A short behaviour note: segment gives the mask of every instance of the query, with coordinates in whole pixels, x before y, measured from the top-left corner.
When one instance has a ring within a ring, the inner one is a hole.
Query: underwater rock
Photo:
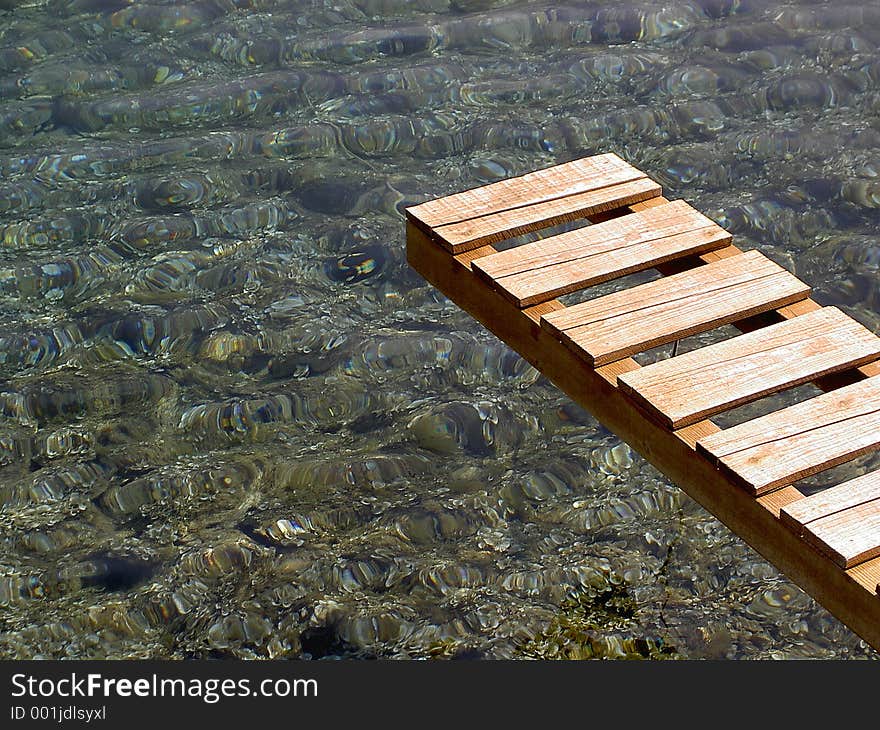
[[[531,471],[520,478],[513,476],[501,490],[501,497],[505,505],[514,509],[519,509],[528,502],[539,502],[555,500],[569,495],[586,493],[594,489],[595,477],[591,472],[591,465],[578,460],[568,459],[561,459],[541,469]]]
[[[165,33],[184,29],[189,31],[208,24],[216,19],[236,9],[235,3],[213,0],[200,2],[188,2],[184,4],[156,4],[140,3],[119,9],[109,17],[109,23],[114,28],[128,27],[151,33]]]
[[[192,241],[209,236],[225,236],[243,234],[259,230],[271,230],[283,224],[296,214],[291,212],[283,201],[267,200],[240,207],[231,207],[198,214],[169,217],[155,217],[128,224],[120,231],[119,238],[128,245],[141,250],[177,241]]]
[[[124,258],[114,249],[104,246],[95,246],[89,254],[63,259],[58,259],[31,266],[20,266],[13,269],[0,269],[0,292],[27,299],[40,298],[51,300],[79,298],[89,294],[106,282],[113,270],[119,268]]]
[[[275,424],[289,424],[303,428],[321,427],[333,431],[367,413],[377,410],[384,399],[381,394],[372,393],[353,385],[332,390],[309,388],[310,392],[299,392],[205,403],[188,408],[180,416],[177,430],[203,444],[258,439],[271,435],[276,428]]]
[[[47,29],[25,38],[17,38],[15,44],[0,46],[0,71],[7,72],[21,69],[40,62],[54,54],[68,50],[75,46],[77,42],[76,38],[69,33],[61,30]]]
[[[81,497],[92,498],[101,493],[117,470],[116,465],[108,461],[95,460],[69,466],[49,467],[41,470],[34,476],[20,480],[16,483],[0,485],[0,504],[7,508],[22,507],[60,502],[72,497]]]
[[[66,196],[59,191],[51,190],[36,181],[24,181],[16,183],[0,186],[0,216],[11,217],[19,215],[21,212],[61,205],[65,202]]]
[[[55,109],[55,121],[85,132],[94,132],[110,127],[135,127],[158,130],[183,124],[192,125],[206,125],[226,121],[272,115],[303,103],[304,86],[307,80],[315,84],[315,78],[298,71],[280,71],[251,76],[246,79],[223,82],[186,82],[165,89],[161,88],[141,93],[125,95],[110,95],[101,100],[60,99]],[[318,78],[332,82],[334,77],[322,76]]]
[[[789,7],[781,8],[775,16],[774,21],[784,28],[795,30],[829,29],[846,28],[875,27],[880,20],[880,8],[867,5],[836,5],[832,6],[806,7]]]
[[[461,510],[451,510],[436,506],[425,505],[416,510],[411,510],[404,516],[396,520],[394,524],[394,530],[409,542],[418,545],[425,545],[440,541],[449,541],[460,540],[476,533],[476,520],[465,512]]]
[[[758,167],[739,160],[729,160],[719,161],[712,151],[712,146],[703,144],[692,144],[683,149],[671,146],[660,158],[660,164],[664,166],[653,176],[664,184],[677,187],[688,186],[695,189],[712,190],[724,190],[735,180],[743,180],[758,174]]]
[[[747,69],[733,64],[700,64],[695,63],[679,67],[668,74],[660,81],[658,87],[673,96],[712,95],[730,92],[745,87],[751,79]]]
[[[484,401],[474,404],[462,402],[449,403],[416,415],[406,426],[421,448],[441,454],[454,454],[460,451],[475,457],[495,457],[519,445],[530,431],[536,429],[536,425],[523,418],[516,417],[505,408]]]
[[[824,108],[847,104],[856,89],[844,78],[803,73],[784,77],[769,87],[764,94],[764,99],[768,108],[774,110],[787,110],[805,107],[815,107]]]
[[[230,313],[220,306],[208,305],[192,307],[181,306],[168,312],[161,308],[137,310],[122,316],[111,316],[108,321],[97,328],[95,341],[104,340],[118,347],[130,357],[172,354],[176,352],[193,350],[207,333],[228,324]]]
[[[88,455],[94,455],[96,436],[91,430],[74,427],[66,426],[61,428],[41,433],[34,437],[32,458],[36,463],[74,456],[81,458]]]
[[[197,290],[196,279],[199,272],[206,271],[223,257],[200,251],[185,251],[179,252],[171,251],[157,255],[149,261],[147,266],[135,272],[125,288],[126,294],[138,296],[142,300],[149,298],[149,294],[157,295],[153,300],[161,300],[164,293],[173,300],[180,291],[193,293]]]
[[[419,569],[407,579],[406,584],[409,591],[425,591],[436,596],[449,596],[454,595],[464,589],[477,589],[483,586],[495,583],[498,578],[497,568],[490,564],[442,563],[429,567]]]
[[[9,102],[0,104],[0,144],[12,142],[16,135],[22,135],[30,137],[50,126],[53,114],[53,104],[49,97],[43,98],[33,98],[17,102]]]
[[[62,64],[46,63],[28,71],[25,75],[0,79],[0,95],[8,98],[42,95],[53,97],[85,96],[99,92],[137,88],[182,80],[185,76],[185,71],[172,63],[146,61],[143,65],[110,66],[103,68],[96,68],[69,61]]]
[[[399,484],[428,471],[432,462],[428,457],[418,454],[404,453],[400,454],[378,454],[354,456],[344,455],[329,461],[307,458],[277,466],[278,484],[297,493],[314,490],[319,493],[337,487],[380,490],[391,485]]]
[[[790,245],[807,246],[814,240],[817,232],[835,228],[835,220],[827,210],[778,197],[770,199],[756,199],[749,203],[733,207],[713,215],[713,219],[733,234],[748,235],[752,237]]]
[[[353,375],[363,373],[378,375],[403,370],[410,372],[417,368],[425,372],[424,377],[434,382],[471,384],[476,381],[492,382],[499,381],[511,381],[523,389],[536,382],[541,375],[517,353],[500,343],[482,341],[459,334],[435,336],[421,334],[401,335],[391,337],[376,337],[365,343],[363,349],[355,352],[346,363],[346,372]]]
[[[137,558],[113,556],[104,556],[90,559],[41,574],[7,576],[0,580],[0,606],[7,606],[35,600],[53,600],[65,595],[89,589],[94,589],[112,592],[127,590],[149,579],[156,568],[149,563]]]
[[[178,504],[195,499],[205,499],[218,492],[230,493],[241,492],[254,487],[259,480],[265,477],[268,471],[267,465],[258,460],[247,460],[241,459],[218,464],[194,463],[190,461],[159,468],[155,472],[109,488],[100,496],[100,505],[114,516],[128,516],[163,503],[173,502]]]
[[[248,534],[279,547],[301,546],[308,541],[324,538],[337,538],[343,533],[362,527],[374,518],[374,509],[367,504],[354,505],[332,509],[318,509],[296,513],[285,513],[285,517],[261,519],[258,524],[243,528]]]
[[[254,149],[267,158],[310,158],[337,155],[340,146],[337,137],[337,126],[330,124],[310,124],[307,125],[287,127],[255,135]]]
[[[351,347],[351,341],[349,337],[322,324],[303,327],[299,330],[267,330],[264,348],[270,355],[267,365],[269,375],[273,378],[286,378],[296,376],[312,376],[330,371],[346,357]],[[278,320],[278,309],[274,312]]]
[[[33,368],[45,367],[51,365],[84,340],[84,333],[76,323],[59,323],[57,327],[47,331],[24,333],[11,333],[0,338],[0,372],[9,375]]]
[[[880,207],[880,180],[872,179],[865,180],[850,180],[844,183],[841,189],[841,195],[844,199],[862,207],[869,208],[876,208]]]
[[[112,222],[108,216],[94,213],[65,213],[52,218],[32,219],[6,224],[0,224],[0,248],[18,250],[41,249],[76,244],[85,239],[101,237],[108,232]]]
[[[63,421],[83,414],[116,414],[134,406],[145,407],[169,395],[173,390],[173,381],[166,376],[158,374],[112,374],[108,371],[100,381],[86,384],[79,378],[66,376],[38,381],[17,389],[0,392],[0,418],[6,418],[23,425],[42,425],[55,421]]]
[[[170,178],[161,178],[147,179],[138,184],[134,195],[136,203],[140,208],[150,211],[183,211],[191,208],[214,205],[220,202],[228,202],[238,197],[241,191],[233,189],[228,178],[219,183],[210,175],[194,173],[187,176],[180,175]]]
[[[715,29],[697,29],[690,38],[690,42],[696,46],[704,46],[729,53],[761,49],[791,43],[793,38],[789,31],[777,23],[771,22],[755,22],[734,26],[719,27]]]

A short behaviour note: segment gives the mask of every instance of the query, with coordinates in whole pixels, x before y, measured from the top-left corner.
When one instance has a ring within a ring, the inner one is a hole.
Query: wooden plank
[[[683,201],[675,201],[652,209],[623,216],[484,257],[474,264],[477,272],[521,308],[615,278],[646,269],[683,256],[701,254],[730,244],[731,235]]]
[[[661,186],[644,176],[630,181],[600,187],[589,191],[523,207],[516,207],[487,215],[433,228],[430,234],[450,252],[456,253],[562,223],[586,217],[625,206],[631,203],[660,195]]]
[[[880,555],[880,500],[874,500],[815,521],[805,526],[803,536],[806,541],[818,549],[829,554],[834,561],[843,568],[849,568]]]
[[[620,388],[653,416],[671,428],[679,428],[772,393],[806,383],[824,375],[862,365],[880,356],[880,339],[860,324],[836,308],[828,307],[666,360],[657,362],[620,378]]]
[[[755,250],[665,278],[588,301],[544,316],[541,323],[582,356],[590,365],[597,366],[669,342],[791,303],[809,296],[810,287]]]
[[[880,377],[873,377],[821,395],[724,430],[712,436],[713,441],[711,452],[708,444],[700,443],[697,448],[705,447],[705,451],[717,458],[760,445],[768,441],[776,441],[816,430],[824,424],[835,424],[860,415],[869,414],[880,408]]]
[[[633,212],[639,212],[664,205],[670,201],[662,196],[657,196],[659,197],[649,199],[627,206],[628,211]]]
[[[406,212],[408,219],[424,230],[501,212],[512,208],[529,206],[619,183],[646,177],[645,173],[630,165],[612,152],[554,166],[443,197],[407,208]]]
[[[783,272],[782,268],[757,251],[749,251],[705,265],[698,266],[661,279],[570,306],[546,323],[553,330],[566,330],[582,326],[584,317],[590,318],[594,315],[607,315],[603,319],[624,314],[642,305],[648,307],[672,301],[677,302],[693,294],[699,295],[725,287],[737,286],[741,283]]]
[[[876,591],[880,577],[880,558],[874,558],[857,565],[844,571],[847,576],[868,590],[872,593]],[[880,650],[880,646],[875,646],[876,649]]]
[[[781,519],[784,524],[798,534],[802,534],[804,525],[836,513],[845,511],[865,503],[880,499],[880,471],[874,471],[826,489],[785,506],[781,513]]]
[[[880,598],[874,593],[880,579],[880,557],[843,571],[828,557],[813,549],[805,549],[802,539],[781,525],[772,496],[756,499],[734,485],[729,476],[698,455],[680,435],[642,416],[615,386],[616,377],[583,366],[583,360],[498,293],[482,285],[468,263],[446,253],[413,225],[407,224],[407,258],[414,269],[513,348],[578,403],[759,552],[875,648],[880,648]]]
[[[480,273],[486,274],[489,281],[558,264],[600,255],[628,246],[678,233],[683,233],[705,227],[717,225],[683,201],[669,201],[652,208],[616,217],[590,226],[567,232],[508,250],[497,252],[483,258],[480,262]]]
[[[880,446],[880,377],[872,377],[733,427],[699,440],[696,449],[712,458],[736,482],[754,494],[761,494],[779,486],[786,485],[859,456]]]
[[[788,486],[768,493],[765,495],[757,497],[756,500],[773,513],[778,518],[782,508],[804,498],[804,495],[796,488],[792,486]]]
[[[780,514],[781,522],[815,547],[829,555],[841,567],[850,568],[880,555],[880,471],[874,471],[832,487],[783,507]]]

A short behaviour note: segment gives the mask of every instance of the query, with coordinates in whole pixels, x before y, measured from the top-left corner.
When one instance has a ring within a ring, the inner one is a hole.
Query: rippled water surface
[[[813,284],[819,301],[840,306],[875,331],[880,323],[880,117],[880,4],[781,3],[756,0],[537,3],[496,0],[155,0],[0,0],[0,657],[861,657],[873,654],[860,640],[406,265],[402,209],[416,202],[589,154],[613,150],[722,223],[745,249],[757,247]]]

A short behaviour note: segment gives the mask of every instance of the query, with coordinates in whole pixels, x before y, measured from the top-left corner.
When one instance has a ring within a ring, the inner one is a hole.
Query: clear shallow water
[[[880,205],[880,4],[771,3],[764,0],[569,4],[427,0],[124,2],[109,0],[0,2],[0,657],[729,657],[871,657],[863,643],[505,347],[406,267],[401,209],[422,200],[588,154],[614,150],[730,229],[744,248],[758,247],[813,284],[819,301],[840,306],[875,331],[880,323],[878,212]],[[834,472],[837,479],[878,463],[864,459]]]

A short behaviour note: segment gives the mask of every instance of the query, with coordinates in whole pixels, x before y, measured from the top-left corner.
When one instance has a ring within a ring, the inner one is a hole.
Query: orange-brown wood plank
[[[780,514],[782,522],[818,549],[831,556],[841,567],[848,568],[880,555],[880,472],[875,471],[797,501],[783,507]]]
[[[428,201],[408,208],[407,215],[419,228],[434,228],[519,207],[525,207],[619,183],[646,177],[645,173],[630,165],[613,153],[606,153],[561,164]]]
[[[527,206],[520,206],[476,218],[433,228],[431,234],[450,252],[456,253],[562,223],[586,217],[625,206],[631,203],[660,195],[660,185],[645,177],[601,187],[585,192]]]
[[[880,555],[880,500],[875,500],[816,521],[806,526],[803,536],[806,541],[827,554],[842,568],[849,568]]]
[[[776,487],[786,485],[856,457],[880,446],[880,377],[872,377],[708,436],[697,441],[697,450],[709,456],[736,482],[754,494],[761,494]]]
[[[851,479],[836,486],[830,487],[808,497],[805,497],[782,508],[780,517],[783,523],[798,534],[802,533],[804,525],[839,512],[847,510],[867,502],[880,499],[880,471],[873,471],[856,478]]]
[[[649,268],[683,256],[700,254],[729,245],[732,237],[725,230],[683,201],[674,201],[643,211],[633,213],[487,256],[475,262],[475,269],[500,291],[522,308],[595,284]]]
[[[682,427],[771,393],[811,381],[826,374],[862,365],[880,356],[880,339],[859,323],[834,307],[828,307],[666,360],[660,361],[622,376],[619,381],[621,389],[661,422],[672,428]]]
[[[844,571],[845,575],[873,594],[878,592],[880,577],[880,557],[868,560]],[[880,650],[880,641],[875,642],[870,642],[874,648]],[[869,611],[874,611],[872,603],[867,606],[863,607]],[[852,628],[850,621],[843,620]],[[879,616],[876,623],[880,624],[880,618]]]
[[[786,305],[809,296],[810,287],[757,251],[750,251],[665,278],[585,302],[544,316],[541,323],[576,351],[591,365],[598,366],[680,338]]]

